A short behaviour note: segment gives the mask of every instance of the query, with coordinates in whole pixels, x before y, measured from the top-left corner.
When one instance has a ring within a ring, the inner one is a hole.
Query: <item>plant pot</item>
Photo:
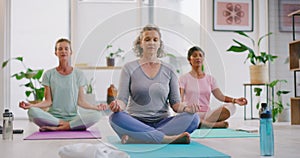
[[[269,83],[269,76],[268,69],[268,65],[251,65],[250,68],[250,83],[253,84],[264,84]]]
[[[115,58],[111,58],[108,57],[106,58],[107,66],[115,66]]]

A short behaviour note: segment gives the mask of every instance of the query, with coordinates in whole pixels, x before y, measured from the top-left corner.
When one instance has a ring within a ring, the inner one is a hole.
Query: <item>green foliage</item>
[[[279,114],[283,111],[284,107],[284,105],[282,101],[282,95],[284,95],[290,93],[290,91],[284,90],[281,89],[281,84],[283,83],[287,83],[287,80],[275,80],[268,84],[269,87],[274,89],[276,93],[275,92],[276,96],[272,96],[272,97],[269,101],[271,102],[272,108],[272,112],[273,122],[275,122]],[[256,96],[260,96],[263,89],[255,87],[254,90]],[[260,107],[260,103],[259,101],[256,105],[256,108],[259,109]],[[287,106],[289,106],[288,102],[286,105]]]
[[[106,57],[111,58],[122,57],[122,55],[121,54],[125,51],[123,49],[119,48],[115,51],[112,50],[113,45],[112,47],[112,45],[107,45],[106,49],[108,52],[108,56]]]
[[[16,58],[11,58],[7,60],[2,63],[2,69],[5,68],[10,61],[15,60],[21,62],[25,70],[25,71],[23,70],[19,72],[12,75],[11,77],[16,79],[17,80],[24,80],[22,79],[28,80],[28,82],[24,84],[20,85],[23,86],[24,86],[28,89],[25,91],[25,95],[28,97],[31,95],[33,95],[35,101],[42,101],[44,98],[44,88],[41,84],[41,82],[40,80],[43,74],[44,69],[34,70],[26,67],[26,66],[23,61],[23,57],[14,57]]]
[[[268,36],[272,34],[271,32],[260,37],[257,43],[256,43],[254,39],[253,39],[245,33],[241,31],[236,31],[234,32],[250,40],[252,44],[252,46],[248,46],[239,41],[235,39],[232,40],[238,45],[233,45],[226,51],[239,53],[248,52],[248,54],[246,60],[245,59],[244,63],[248,60],[253,65],[262,64],[266,64],[267,61],[271,61],[269,62],[275,61],[273,60],[277,58],[277,56],[274,56],[265,52],[263,52],[255,53],[254,49],[256,48],[254,47],[260,48],[260,44],[263,39]]]
[[[94,78],[91,78],[87,85],[86,90],[87,95],[88,94],[92,94],[93,92],[93,84]]]

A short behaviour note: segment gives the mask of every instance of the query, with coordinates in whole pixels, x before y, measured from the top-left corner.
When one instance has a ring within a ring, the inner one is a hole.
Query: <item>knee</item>
[[[37,117],[39,114],[41,109],[36,107],[32,107],[28,109],[27,113],[29,117]]]
[[[234,104],[230,103],[229,104],[225,104],[223,107],[229,112],[229,116],[232,116],[236,111],[236,106]]]
[[[200,122],[200,118],[198,114],[196,113],[191,116],[193,116],[192,120],[192,124],[196,125],[198,128],[198,126]]]
[[[181,114],[186,115],[184,116],[189,118],[186,120],[191,120],[189,121],[191,126],[197,126],[197,128],[200,122],[200,118],[198,114],[196,113],[192,114],[188,113],[183,113]]]
[[[115,112],[111,114],[109,118],[110,123],[115,123],[119,121],[120,120],[122,120],[123,116],[125,113],[123,112]]]

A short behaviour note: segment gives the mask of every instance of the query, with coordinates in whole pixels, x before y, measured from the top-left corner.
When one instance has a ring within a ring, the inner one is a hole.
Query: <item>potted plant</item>
[[[257,52],[254,50],[260,50],[260,45],[262,40],[272,34],[271,32],[268,33],[260,37],[257,42],[245,33],[241,31],[234,31],[239,35],[245,37],[251,41],[252,45],[253,46],[248,46],[239,41],[235,39],[233,39],[234,43],[238,45],[233,45],[226,51],[238,53],[248,52],[248,54],[244,63],[248,60],[253,65],[250,65],[250,82],[253,84],[264,84],[269,82],[268,69],[268,67],[267,62],[271,62],[278,57],[264,52],[266,51]]]
[[[268,84],[268,87],[275,90],[275,97],[273,93],[272,96],[269,100],[270,101],[270,105],[272,105],[272,112],[273,122],[275,122],[280,114],[286,109],[288,109],[289,105],[287,102],[284,106],[284,104],[282,99],[282,95],[290,93],[290,91],[284,90],[282,90],[282,83],[287,83],[287,80],[275,80]],[[262,89],[258,87],[257,86],[254,90],[256,96],[259,97],[261,96]],[[256,108],[259,109],[260,107],[260,101],[258,101],[257,105],[256,103]]]
[[[17,80],[27,80],[28,82],[24,84],[20,85],[23,86],[25,86],[27,88],[25,92],[26,97],[28,98],[32,95],[33,96],[33,100],[30,100],[28,99],[29,102],[34,103],[42,101],[44,98],[44,88],[41,84],[41,82],[40,80],[43,74],[44,69],[34,70],[32,69],[27,67],[24,63],[23,61],[23,57],[14,57],[16,58],[11,58],[7,60],[2,63],[2,68],[5,68],[7,65],[9,61],[13,60],[21,62],[25,70],[21,70],[21,71],[12,75],[11,77],[16,79]]]
[[[106,49],[108,52],[108,56],[106,57],[107,65],[108,66],[115,66],[115,58],[119,57],[123,57],[120,55],[125,51],[120,48],[116,49],[118,50],[113,50],[112,47],[114,46],[110,45],[107,45]]]
[[[94,82],[94,78],[92,77],[89,81],[86,87],[86,91],[85,98],[86,101],[92,104],[95,104],[96,102],[96,97],[94,92],[93,91],[94,87],[93,89]]]

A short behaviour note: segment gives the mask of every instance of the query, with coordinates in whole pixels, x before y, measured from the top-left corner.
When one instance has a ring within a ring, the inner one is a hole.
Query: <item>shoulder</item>
[[[72,76],[73,75],[77,78],[85,78],[84,72],[82,70],[75,68],[73,70]]]
[[[74,68],[73,70],[75,74],[82,75],[84,74],[83,71],[77,68]]]
[[[44,74],[46,75],[50,75],[56,73],[56,68],[52,68],[47,70],[46,70]]]
[[[173,72],[176,74],[176,70],[175,70],[174,66],[173,66],[170,64],[163,61],[161,61],[162,70],[163,69],[164,69],[168,71]]]
[[[214,79],[214,77],[213,76],[209,74],[205,74],[205,78],[210,79]]]
[[[130,74],[138,68],[139,66],[138,60],[134,60],[132,61],[131,61],[125,64],[124,65],[122,69],[123,72],[130,73]]]
[[[183,74],[178,78],[187,78],[191,77],[190,73],[188,72]]]

